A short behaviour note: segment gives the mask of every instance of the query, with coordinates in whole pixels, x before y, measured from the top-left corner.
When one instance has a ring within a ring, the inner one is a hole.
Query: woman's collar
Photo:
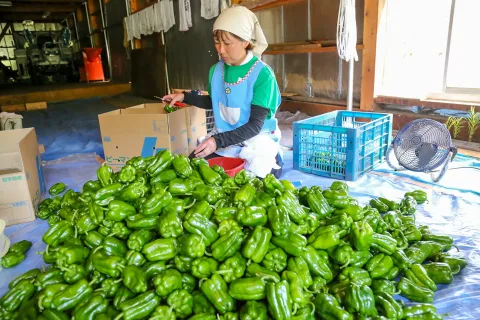
[[[249,50],[248,49],[247,54],[245,58],[241,64],[239,65],[244,65],[249,62],[250,62],[250,60],[254,57],[252,52],[253,51]],[[230,64],[226,63],[227,65],[231,66]]]

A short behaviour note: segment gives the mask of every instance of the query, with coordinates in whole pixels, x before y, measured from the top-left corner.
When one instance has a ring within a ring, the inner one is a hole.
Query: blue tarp
[[[449,313],[452,319],[480,319],[480,189],[480,171],[472,169],[453,169],[460,167],[480,167],[480,160],[459,155],[451,165],[451,169],[440,183],[432,183],[429,175],[409,172],[394,172],[384,164],[355,182],[349,182],[352,196],[365,205],[373,197],[382,196],[398,200],[402,198],[405,192],[417,189],[424,189],[428,194],[430,202],[418,207],[417,214],[417,223],[429,226],[435,233],[452,235],[461,253],[468,261],[469,265],[454,277],[453,283],[449,285],[440,285],[435,295],[435,304],[439,313]],[[34,252],[45,250],[45,245],[40,238],[48,228],[47,222],[38,219],[34,222],[8,227],[6,233],[13,243],[25,239],[32,241],[34,246],[28,253],[27,258],[22,264],[14,268],[0,271],[0,297],[8,291],[8,283],[17,276],[32,268],[38,268],[44,265],[42,257]],[[82,154],[47,162],[44,167],[48,187],[60,180],[65,182],[76,191],[88,180],[94,178],[99,164],[93,154]],[[286,152],[284,170],[282,178],[290,180],[296,184],[309,186],[316,185],[324,187],[331,185],[332,180],[299,172],[292,169],[292,152]]]

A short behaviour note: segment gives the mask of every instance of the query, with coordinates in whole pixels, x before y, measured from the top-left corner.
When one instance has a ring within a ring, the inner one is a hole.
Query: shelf
[[[249,5],[249,1],[243,1],[239,0],[239,4],[244,6],[251,10],[252,11],[258,11],[271,8],[277,7],[279,6],[292,4],[307,1],[305,0],[276,0],[268,2],[267,3],[255,6],[256,5]]]
[[[325,43],[307,43],[303,44],[293,43],[291,44],[280,44],[270,45],[264,53],[266,55],[290,54],[309,53],[335,52],[337,51],[337,47],[333,45],[325,46]],[[357,50],[363,50],[363,44],[359,44],[356,46]]]

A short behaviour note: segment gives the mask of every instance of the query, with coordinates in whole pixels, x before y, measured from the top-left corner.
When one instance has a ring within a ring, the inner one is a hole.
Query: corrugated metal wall
[[[179,31],[179,0],[174,0],[174,9],[176,25],[165,34],[167,53],[167,59],[169,78],[171,88],[190,89],[206,90],[208,85],[208,76],[209,68],[219,60],[214,45],[212,32],[215,19],[207,20],[200,16],[200,0],[190,0],[192,15],[192,28],[185,32]]]

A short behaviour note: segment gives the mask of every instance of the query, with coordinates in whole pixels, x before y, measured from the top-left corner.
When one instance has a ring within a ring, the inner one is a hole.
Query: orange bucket
[[[217,165],[224,168],[226,174],[227,174],[232,177],[233,177],[244,168],[246,162],[245,160],[240,158],[220,157],[215,157],[217,158],[212,158],[208,160],[207,160],[210,166]]]

